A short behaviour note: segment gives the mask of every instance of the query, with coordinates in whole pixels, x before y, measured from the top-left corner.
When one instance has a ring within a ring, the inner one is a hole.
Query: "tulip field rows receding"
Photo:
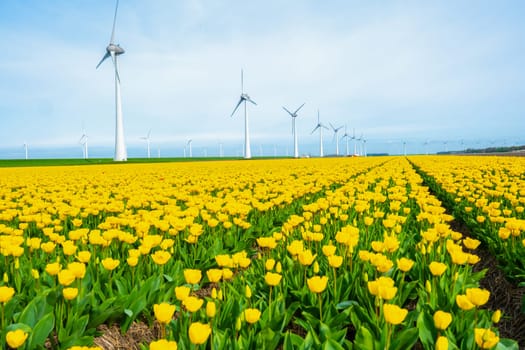
[[[502,312],[485,307],[491,293],[479,286],[485,272],[474,272],[473,267],[480,260],[475,251],[481,241],[509,265],[509,273],[520,281],[524,269],[514,254],[524,254],[523,202],[519,192],[523,187],[525,161],[514,159],[426,157],[409,157],[430,183],[450,196],[455,214],[468,221],[476,240],[450,228],[453,219],[406,158],[397,157],[351,158],[106,165],[0,169],[0,343],[19,349],[96,349],[99,325],[118,324],[123,334],[137,321],[156,329],[156,340],[139,343],[141,349],[434,349],[519,349],[516,341],[499,337],[498,324]]]

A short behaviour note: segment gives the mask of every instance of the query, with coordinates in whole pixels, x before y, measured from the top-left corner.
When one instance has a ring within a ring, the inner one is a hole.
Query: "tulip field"
[[[112,349],[102,340],[103,328],[116,325],[123,336],[136,324],[145,325],[151,336],[136,340],[135,349],[462,349],[520,349],[517,339],[500,335],[500,320],[509,316],[499,309],[486,307],[492,293],[480,285],[486,271],[475,268],[482,258],[476,252],[483,246],[495,257],[506,277],[517,286],[525,284],[525,158],[438,156],[205,161],[194,162],[0,168],[0,344],[7,349]],[[453,221],[465,222],[469,233],[455,231]]]

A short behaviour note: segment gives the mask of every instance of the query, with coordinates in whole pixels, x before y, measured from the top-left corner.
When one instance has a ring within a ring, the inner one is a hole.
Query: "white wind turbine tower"
[[[361,156],[363,155],[363,143],[362,143],[364,139],[363,136],[363,134],[361,134],[361,135],[357,140],[359,143],[359,148],[358,155]]]
[[[97,68],[109,57],[111,57],[114,66],[115,74],[115,93],[116,115],[115,142],[115,148],[114,161],[127,161],[127,154],[124,136],[123,122],[121,101],[120,84],[120,79],[119,75],[117,57],[125,52],[119,45],[114,43],[115,28],[118,6],[119,1],[117,0],[116,4],[112,32],[109,44],[106,49],[106,53],[96,67]]]
[[[341,138],[342,139],[346,138],[346,156],[349,156],[349,145],[348,141],[350,137],[350,136],[347,132],[347,127],[345,124],[345,132]]]
[[[149,160],[150,158],[150,140],[151,128],[148,132],[147,136],[143,137],[140,138],[144,140],[147,142],[147,155]]]
[[[246,101],[248,101],[255,105],[257,105],[249,96],[248,94],[244,93],[243,80],[243,71],[241,68],[241,93],[239,101],[232,113],[231,116],[232,117],[240,105],[244,102],[244,111],[245,127],[245,131],[244,154],[244,158],[248,159],[251,158],[251,153],[249,133],[249,126]]]
[[[88,137],[83,128],[83,133],[80,139],[79,140],[79,144],[82,145],[83,153],[83,157],[84,159],[88,159],[89,158],[88,153]]]
[[[339,131],[343,126],[336,128],[330,123],[329,124],[332,129],[334,133],[334,138],[336,142],[336,156],[340,155],[339,154],[339,140],[337,136],[337,135]]]
[[[354,151],[353,156],[357,156],[358,155],[357,153],[356,140],[355,133],[355,129],[354,127],[353,132],[351,139],[353,140],[354,146]]]
[[[320,122],[320,114],[318,109],[318,123],[311,133],[312,134],[318,129],[319,129],[320,137],[320,157],[322,157],[324,156],[323,151],[323,135],[322,130],[323,128],[328,129],[327,127]]]
[[[25,160],[28,160],[28,146],[27,142],[24,142],[23,147],[24,145],[25,155]]]
[[[187,145],[189,149],[189,157],[192,158],[192,139],[189,139],[187,143]]]
[[[299,157],[298,144],[295,122],[296,119],[298,115],[297,114],[299,110],[303,107],[305,103],[303,103],[300,107],[296,109],[293,113],[283,106],[282,108],[292,117],[292,130],[294,141],[294,158],[298,158]]]

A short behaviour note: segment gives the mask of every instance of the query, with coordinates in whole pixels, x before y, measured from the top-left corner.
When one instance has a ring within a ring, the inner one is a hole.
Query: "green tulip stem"
[[[319,304],[320,318],[321,324],[323,320],[322,307],[322,300],[321,293],[318,293]]]

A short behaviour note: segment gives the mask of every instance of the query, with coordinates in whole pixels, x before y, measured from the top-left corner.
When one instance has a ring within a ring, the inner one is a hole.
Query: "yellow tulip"
[[[322,247],[322,251],[324,255],[328,257],[334,255],[336,251],[336,246],[329,244],[330,245],[325,245]]]
[[[70,270],[66,269],[61,271],[58,273],[58,280],[60,284],[64,286],[68,286],[75,281],[75,276],[73,272]]]
[[[314,277],[307,279],[307,284],[311,292],[315,293],[319,293],[323,292],[326,288],[326,286],[328,281],[328,277],[324,276],[314,276]]]
[[[271,286],[275,286],[279,284],[282,278],[282,275],[276,273],[268,272],[265,275],[265,280],[267,284]]]
[[[77,254],[77,258],[79,261],[80,262],[84,263],[88,263],[91,257],[91,252],[89,251],[79,251]]]
[[[171,321],[175,311],[175,305],[171,305],[168,303],[162,303],[158,304],[154,304],[153,307],[155,316],[157,321],[162,324],[167,324]]]
[[[334,255],[329,255],[328,258],[329,265],[334,268],[338,268],[342,265],[343,259],[343,257],[342,256]]]
[[[185,286],[177,286],[179,287],[175,287],[175,293],[177,300],[182,301],[186,299],[189,295],[191,290],[189,287]]]
[[[60,263],[56,262],[57,263],[50,263],[46,265],[45,270],[49,275],[53,276],[57,275],[60,271],[62,267],[61,267]]]
[[[385,304],[383,305],[383,309],[384,317],[386,322],[393,325],[397,325],[403,322],[403,321],[406,317],[408,313],[407,309],[400,308],[400,307],[394,304]]]
[[[406,258],[403,257],[403,258],[397,260],[397,265],[398,269],[404,272],[408,272],[413,266],[414,265],[414,261],[410,259]]]
[[[435,327],[440,330],[445,330],[450,324],[452,320],[452,316],[450,313],[439,310],[434,313],[434,314],[433,318]]]
[[[497,324],[498,323],[499,323],[502,314],[500,309],[499,309],[495,311],[491,318],[492,322]]]
[[[111,271],[118,267],[120,263],[120,261],[115,259],[110,258],[106,258],[101,261],[101,262],[104,268],[107,270]]]
[[[249,298],[247,299],[251,298],[252,295],[252,291],[249,285],[246,285],[245,288],[245,294],[246,298]]]
[[[268,259],[265,263],[265,268],[267,271],[272,270],[273,270],[274,267],[276,262],[275,259],[270,259],[272,258]]]
[[[150,255],[155,264],[160,265],[164,265],[170,260],[171,256],[171,255],[168,251],[162,250],[158,250],[156,251]]]
[[[185,308],[189,311],[193,313],[199,310],[202,306],[204,302],[204,300],[197,297],[192,296],[188,296],[187,298],[182,301],[183,304]]]
[[[475,340],[477,345],[482,349],[490,349],[494,347],[499,341],[499,337],[492,330],[488,329],[479,328],[475,328],[474,330]]]
[[[200,281],[202,277],[202,274],[200,270],[196,269],[185,269],[183,272],[186,283],[193,284],[198,284]]]
[[[10,348],[16,349],[22,346],[26,340],[29,334],[20,329],[17,330],[7,332],[6,337],[6,341]]]
[[[443,263],[434,261],[429,264],[429,268],[433,276],[440,276],[444,273],[447,268],[447,265]]]
[[[456,304],[463,310],[469,310],[475,307],[475,306],[469,299],[466,295],[457,295],[456,298]]]
[[[448,346],[449,346],[448,342],[448,338],[445,336],[439,336],[436,342],[435,349],[436,350],[448,350]]]
[[[249,308],[244,311],[244,317],[247,322],[251,324],[255,323],[259,320],[261,315],[261,311],[257,309],[253,308]]]
[[[149,350],[177,350],[177,342],[175,341],[170,341],[165,339],[161,339],[156,341],[152,341],[149,346]]]
[[[79,292],[77,288],[64,288],[63,291],[63,295],[66,300],[72,300],[78,296],[78,292]]]
[[[84,278],[86,271],[86,267],[84,263],[78,262],[73,262],[68,264],[67,269],[71,271],[74,274],[75,278],[80,279]]]
[[[189,327],[188,333],[191,343],[197,345],[204,344],[207,340],[211,333],[211,328],[209,324],[205,324],[198,322],[193,322]]]
[[[5,286],[0,286],[0,302],[5,304],[6,303],[10,300],[11,300],[15,293],[15,292],[14,288]]]
[[[216,305],[214,301],[208,301],[206,305],[206,313],[207,317],[212,318],[216,315]]]
[[[206,274],[210,283],[216,283],[220,281],[222,277],[223,271],[220,269],[210,269],[206,271]]]
[[[478,288],[467,288],[466,291],[466,295],[468,299],[469,299],[471,303],[477,306],[481,306],[487,303],[490,296],[490,292],[487,290],[482,289]]]

